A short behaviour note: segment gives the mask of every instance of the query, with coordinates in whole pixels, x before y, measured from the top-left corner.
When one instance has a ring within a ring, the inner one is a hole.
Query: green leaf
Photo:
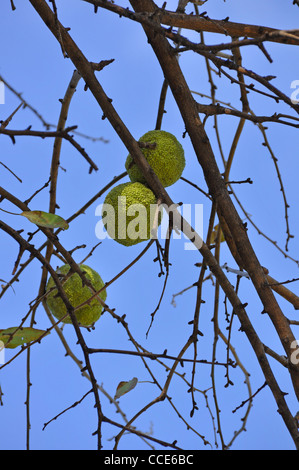
[[[49,334],[46,330],[42,330],[36,329],[29,327],[23,327],[19,329],[16,327],[11,327],[6,329],[0,329],[0,339],[4,344],[5,347],[13,349],[24,344],[29,342],[34,341],[41,337],[42,335]],[[7,341],[8,343],[6,347]]]
[[[114,399],[118,399],[121,396],[127,393],[133,389],[137,385],[138,381],[139,380],[135,377],[129,381],[121,381],[118,385],[116,391],[116,395],[115,393]]]
[[[55,214],[49,213],[42,211],[37,211],[25,211],[20,214],[21,215],[25,217],[31,222],[37,225],[48,228],[61,228],[66,231],[69,227],[68,223],[61,217]]]

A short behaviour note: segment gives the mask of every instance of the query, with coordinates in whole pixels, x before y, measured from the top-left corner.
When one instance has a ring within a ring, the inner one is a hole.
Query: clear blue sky
[[[70,33],[88,59],[95,62],[110,59],[116,60],[97,75],[99,80],[119,114],[135,138],[154,128],[163,75],[140,25],[103,10],[94,16],[92,6],[80,0],[69,2],[56,0],[60,21],[71,28]],[[171,304],[172,296],[197,281],[200,256],[196,251],[185,251],[182,240],[172,240],[170,274],[164,299],[147,339],[145,335],[162,289],[164,278],[158,277],[159,267],[153,260],[156,255],[154,246],[135,266],[108,289],[107,304],[120,315],[125,314],[132,334],[148,351],[176,355],[191,333],[190,321],[194,313],[196,294],[194,288],[176,298],[176,308]],[[32,348],[30,369],[32,386],[30,403],[31,449],[96,449],[96,438],[92,436],[97,424],[92,395],[42,430],[44,423],[81,398],[91,387],[70,357],[65,357],[65,350],[56,334],[52,333]],[[63,59],[59,45],[28,1],[15,0],[16,11],[12,12],[7,0],[1,4],[0,26],[1,48],[0,74],[50,123],[57,124],[62,99],[74,69],[70,60]],[[58,187],[59,214],[67,219],[115,176],[123,172],[127,151],[107,120],[102,120],[102,113],[90,92],[80,82],[70,108],[67,125],[77,125],[80,132],[96,137],[103,137],[108,143],[76,138],[100,168],[98,172],[88,173],[89,165],[68,142],[63,142]],[[260,230],[284,248],[286,238],[283,200],[272,160],[257,126],[247,122],[239,144],[231,175],[232,180],[253,179],[253,185],[237,185],[236,193]],[[14,146],[7,136],[1,136],[0,160],[22,179],[22,184],[0,165],[1,185],[24,201],[48,180],[52,153],[53,139],[18,137]],[[26,433],[26,353],[0,371],[0,383],[4,394],[1,414],[0,449],[24,449]],[[250,5],[236,0],[210,0],[202,8],[211,18],[220,19],[229,16],[231,21],[265,25],[282,29],[298,28],[299,8],[289,1],[251,0]],[[254,400],[246,429],[235,442],[233,449],[293,449],[293,443],[276,409],[276,404],[268,389],[264,389]],[[288,255],[298,260],[298,129],[268,124],[267,136],[276,156],[287,193],[290,229],[295,238],[291,240]],[[261,74],[278,76],[273,83],[288,95],[292,93],[291,82],[299,79],[297,47],[268,43],[267,49],[274,61],[271,65],[258,47],[243,48],[244,66]],[[166,401],[153,407],[133,424],[139,429],[171,442],[176,439],[180,447],[186,449],[204,448],[201,438],[188,429]],[[30,302],[37,296],[41,270],[40,264],[35,260],[1,300],[1,328],[17,326],[28,311]],[[140,382],[151,378],[139,358],[123,355],[98,354],[91,358],[97,381],[113,397],[118,383],[136,376]],[[245,409],[231,413],[248,396],[243,375],[238,368],[230,373],[235,385],[225,389],[225,368],[217,368],[217,386],[223,433],[228,443],[240,426]],[[177,375],[168,392],[182,416],[215,447],[212,421],[202,394],[197,395],[198,411],[190,419],[191,397],[182,376]],[[105,239],[87,262],[107,282],[130,262],[145,245],[127,248]],[[59,237],[68,251],[83,243],[88,247],[76,251],[74,257],[79,263],[99,241],[95,235],[96,218],[95,211],[103,199],[95,203]],[[281,253],[249,224],[249,235],[262,264],[280,281],[298,277],[298,265]],[[184,125],[169,91],[162,128],[175,134],[184,147],[187,162],[184,175],[206,191],[203,175],[188,138],[183,139]],[[92,332],[83,331],[87,343],[90,347],[133,349],[122,326],[105,313]],[[268,317],[261,314],[262,307],[248,281],[242,279],[239,298],[248,303],[247,311],[263,342],[282,355],[283,351]],[[198,341],[198,358],[210,360],[212,355],[213,331],[213,285],[206,281],[199,328],[205,333]],[[180,63],[192,90],[210,95],[210,89],[203,59],[190,52],[180,56]],[[254,355],[236,320],[232,342],[242,362],[251,375],[253,393],[265,382]],[[135,389],[118,401],[128,419],[160,392],[152,383],[139,383]],[[187,204],[204,203],[204,233],[206,233],[210,206],[202,194],[182,181],[167,189],[173,200]],[[0,279],[9,281],[19,246],[3,232],[0,236],[1,263]],[[277,107],[274,101],[251,93],[249,97],[254,114],[292,113],[287,106]],[[218,121],[224,152],[227,157],[238,122],[237,118],[224,116]],[[44,129],[37,117],[28,109],[18,111],[9,127],[13,129]],[[217,98],[240,109],[239,90],[224,78],[218,81]],[[34,226],[23,218],[1,213],[1,219],[26,235]],[[200,391],[211,387],[209,365],[198,365],[195,384]],[[0,105],[0,120],[6,119],[19,104],[18,99],[6,88],[5,104]],[[138,437],[127,435],[121,441],[119,449],[148,449],[147,445]],[[289,376],[282,367],[270,359],[284,392],[291,388]],[[29,208],[47,210],[49,193],[46,188],[34,198]],[[116,429],[104,423],[102,432],[104,449],[112,449]],[[65,326],[63,332],[72,350],[82,359],[72,326]],[[101,394],[104,413],[110,418],[123,423],[113,404]],[[212,120],[206,128],[221,169],[222,165]],[[164,366],[148,362],[160,385],[165,383],[166,374]],[[47,328],[51,325],[41,306],[36,315],[37,328]],[[237,268],[226,248],[222,247],[221,262]],[[226,359],[226,347],[219,339],[217,358],[220,362]],[[280,301],[287,318],[297,318],[290,304]],[[286,399],[294,415],[297,410],[297,401],[291,393]],[[220,298],[221,329],[226,333],[224,306]],[[207,44],[224,40],[220,36],[205,34]],[[177,371],[190,380],[191,367],[187,365]],[[2,202],[3,209],[19,212],[12,204]],[[40,234],[33,239],[38,248],[45,239]],[[212,391],[207,395],[215,418]],[[168,1],[167,7],[174,10],[177,1]],[[17,350],[8,350],[5,359],[10,359]],[[52,258],[53,266],[61,264],[58,259]],[[229,273],[229,278],[234,285],[236,277]],[[196,40],[197,36],[190,33],[189,38]],[[191,348],[186,357],[193,357]]]

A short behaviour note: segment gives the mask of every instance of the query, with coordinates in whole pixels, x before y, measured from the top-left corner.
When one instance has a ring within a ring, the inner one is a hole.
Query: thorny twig
[[[176,441],[172,443],[143,433],[132,426],[134,421],[152,407],[166,399],[180,420],[207,445],[209,441],[187,422],[169,395],[169,389],[174,377],[179,377],[188,384],[192,402],[191,417],[198,409],[196,398],[196,371],[200,363],[210,364],[216,421],[210,408],[215,436],[215,445],[218,446],[216,435],[220,437],[222,448],[229,448],[240,432],[244,430],[253,399],[262,388],[252,395],[248,372],[242,364],[232,343],[234,318],[238,318],[255,352],[269,387],[278,405],[279,411],[297,447],[299,447],[296,425],[266,357],[267,354],[275,358],[285,367],[290,366],[286,357],[279,356],[262,342],[255,331],[238,296],[238,288],[241,279],[248,277],[247,282],[251,280],[274,324],[281,339],[285,332],[286,343],[291,343],[292,335],[288,328],[293,322],[283,317],[271,294],[273,289],[297,308],[296,297],[261,268],[244,233],[244,227],[236,216],[227,195],[234,194],[229,176],[245,121],[257,124],[262,133],[274,163],[284,200],[287,238],[285,251],[292,236],[289,227],[288,205],[277,161],[266,138],[264,123],[271,122],[295,128],[299,126],[297,117],[280,113],[256,117],[249,107],[248,92],[254,92],[279,104],[283,102],[297,112],[299,107],[270,82],[273,77],[261,75],[243,66],[240,54],[240,48],[258,46],[269,61],[273,60],[263,44],[267,41],[297,45],[299,41],[298,30],[287,31],[210,19],[206,14],[200,14],[195,3],[195,15],[184,14],[185,2],[181,2],[177,13],[156,8],[151,0],[131,1],[134,11],[103,0],[84,0],[94,5],[95,11],[104,8],[142,24],[152,47],[158,58],[164,75],[155,129],[161,128],[168,90],[173,93],[199,161],[205,174],[209,192],[204,191],[194,182],[182,177],[184,181],[203,193],[212,205],[206,242],[199,250],[203,260],[197,282],[175,295],[182,294],[192,287],[196,288],[196,303],[192,319],[188,322],[193,331],[187,341],[183,337],[178,354],[152,353],[139,344],[132,334],[125,315],[119,315],[105,303],[104,308],[118,324],[123,327],[135,351],[107,348],[89,348],[76,322],[75,309],[70,304],[63,290],[63,282],[57,277],[50,263],[51,253],[70,264],[72,271],[79,274],[83,283],[90,288],[92,297],[98,297],[99,291],[94,290],[73,258],[73,254],[81,245],[67,251],[58,238],[60,231],[38,230],[26,239],[2,221],[0,227],[20,245],[13,278],[2,287],[1,297],[33,260],[37,259],[44,267],[39,293],[20,323],[20,329],[28,318],[34,323],[36,310],[41,302],[67,352],[79,366],[82,374],[91,381],[92,389],[79,400],[49,421],[45,425],[81,403],[87,394],[93,392],[98,419],[98,426],[94,433],[98,438],[98,447],[101,448],[101,427],[104,422],[122,430],[115,437],[115,450],[123,434],[129,432],[163,446],[178,449]],[[145,367],[159,393],[129,419],[118,409],[125,421],[125,425],[116,422],[102,412],[98,391],[110,396],[97,382],[89,358],[92,353],[124,354],[137,357]],[[85,89],[89,89],[102,109],[103,114],[109,121],[143,172],[149,185],[162,201],[171,202],[168,194],[143,160],[142,144],[135,142],[95,77],[94,72],[112,61],[103,61],[98,64],[88,62],[59,21],[56,0],[50,0],[52,11],[43,0],[29,0],[59,42],[64,56],[72,60],[78,71],[75,80],[84,79]],[[18,136],[55,138],[50,180],[23,203],[1,187],[1,201],[6,199],[23,210],[41,190],[51,184],[49,211],[55,213],[58,167],[62,139],[68,140],[87,160],[91,169],[97,170],[97,166],[69,133],[77,131],[75,126],[64,127],[69,101],[65,109],[62,103],[60,120],[56,130],[50,131],[50,126],[34,108],[30,108],[46,127],[46,131],[18,130],[7,129],[8,122],[2,125],[0,132],[15,141]],[[217,365],[225,366],[226,373],[226,386],[231,385],[230,368],[238,366],[244,374],[249,396],[237,409],[248,404],[241,426],[228,443],[223,432],[216,380]],[[191,92],[184,83],[177,61],[177,54],[193,50],[206,60],[212,103],[205,105],[191,100]],[[44,291],[46,277],[49,271],[54,277],[57,288],[67,308],[85,359],[85,366],[71,351],[58,325],[47,310]],[[214,296],[212,361],[198,359],[198,340],[202,333],[199,329],[205,279],[213,279]],[[211,63],[216,67],[219,76],[224,75],[233,84],[239,86],[242,111],[216,99],[216,86],[213,81]],[[215,131],[224,168],[223,179],[209,152],[200,154],[199,148],[207,149],[208,141],[204,131],[210,116],[214,119]],[[233,287],[223,272],[225,265],[220,268],[221,228],[239,269],[226,269],[237,276],[237,285]],[[227,158],[223,149],[218,120],[218,116],[240,118]],[[161,306],[169,274],[170,259],[169,236],[164,249],[156,243],[162,276],[164,267],[167,271],[157,309]],[[67,220],[71,222],[84,212],[114,184],[127,174],[123,173],[109,182]],[[162,365],[168,373],[163,385],[147,364],[151,360],[161,365],[161,359],[172,359],[172,366]],[[206,45],[203,39],[203,31],[211,31],[233,37],[230,42]],[[143,250],[104,286],[109,287],[141,259],[152,245],[152,240]],[[179,28],[201,30],[201,43],[195,43],[173,30],[174,25]],[[225,293],[225,318],[228,323],[228,337],[221,332],[220,294]],[[219,337],[226,343],[226,359],[223,363],[217,359]],[[37,249],[29,243],[38,231],[48,240]],[[28,352],[27,397],[27,426],[29,430],[30,356]],[[190,362],[192,366],[190,382],[177,369]],[[220,221],[214,245],[210,243],[217,213]],[[245,81],[246,76],[260,84],[260,90]],[[296,370],[289,367],[296,391]],[[19,264],[24,252],[29,252],[29,258],[23,264]],[[193,346],[193,358],[186,358],[185,353]],[[23,347],[17,355],[31,348],[34,344]],[[204,114],[203,126],[198,119],[198,114]],[[49,249],[45,256],[40,253],[46,245]],[[216,181],[211,180],[209,174],[211,167]],[[12,89],[26,107],[30,106]],[[237,183],[242,184],[251,181],[241,178]],[[227,305],[230,301],[232,308],[230,316]],[[166,47],[172,40],[176,47]],[[84,259],[93,255],[94,247]],[[225,50],[231,51],[233,55],[223,54]],[[205,277],[208,266],[212,272]],[[235,362],[231,362],[230,353],[234,356]],[[227,69],[236,74],[236,79]],[[210,252],[215,248],[215,256]],[[172,26],[166,29],[163,24]],[[248,252],[241,251],[244,246]],[[16,8],[11,0],[12,9]]]

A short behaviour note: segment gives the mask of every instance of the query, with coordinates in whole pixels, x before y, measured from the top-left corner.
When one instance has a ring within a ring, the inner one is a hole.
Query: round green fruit
[[[175,136],[168,132],[160,130],[155,130],[145,133],[139,140],[139,142],[156,144],[155,148],[140,148],[149,164],[156,174],[164,187],[170,186],[176,182],[180,178],[185,167],[185,160],[183,147],[178,141]],[[147,182],[139,168],[135,163],[131,155],[129,154],[126,160],[125,166],[131,180],[131,181],[145,183]]]
[[[75,307],[88,300],[93,294],[87,286],[82,287],[82,281],[78,273],[73,273],[64,283],[62,278],[63,288],[72,306]],[[90,303],[83,306],[74,312],[80,326],[89,326],[96,322],[100,318],[103,308],[103,307],[99,300],[95,297]],[[68,313],[65,305],[58,293],[57,289],[52,290],[46,298],[46,302],[53,316],[60,319]],[[81,264],[80,268],[97,292],[105,285],[99,274],[87,265]],[[70,266],[67,264],[62,266],[56,271],[58,274],[65,275],[69,272]],[[52,277],[50,277],[45,290],[48,291],[56,285]],[[105,302],[107,295],[105,288],[97,295]],[[65,323],[71,323],[71,318],[68,316],[61,320]]]
[[[153,227],[157,208],[156,199],[154,193],[146,186],[138,182],[129,182],[115,186],[107,195],[104,202],[102,211],[103,223],[110,237],[119,243],[126,246],[130,246],[150,239],[152,235],[151,231]],[[161,212],[158,218],[158,223],[161,224]]]

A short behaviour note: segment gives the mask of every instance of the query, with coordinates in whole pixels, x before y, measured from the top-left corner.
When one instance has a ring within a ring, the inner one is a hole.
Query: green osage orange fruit
[[[67,264],[60,267],[56,271],[61,277],[62,286],[69,300],[73,307],[77,307],[94,295],[87,285],[82,286],[82,281],[78,273],[72,273],[64,283],[63,276],[67,275],[71,267]],[[80,326],[89,326],[95,323],[100,318],[103,308],[102,304],[95,296],[91,301],[74,312]],[[53,316],[59,320],[67,314],[67,310],[65,305],[56,288],[55,288],[46,296],[46,302]],[[85,276],[91,283],[94,289],[98,291],[104,287],[104,283],[100,275],[94,270],[87,265],[81,264],[80,267]],[[50,277],[45,290],[48,291],[56,286],[56,285],[52,277]],[[105,302],[107,295],[106,290],[104,289],[97,295]],[[62,321],[65,323],[71,323],[71,319],[68,314]]]
[[[160,225],[162,216],[160,211],[157,217],[157,202],[154,193],[146,186],[138,182],[129,182],[115,186],[106,196],[102,209],[102,221],[110,237],[119,243],[125,246],[131,246],[146,240],[149,240],[152,236],[152,232],[155,222],[155,216],[157,219],[157,226]]]
[[[182,146],[174,135],[168,132],[160,130],[153,130],[144,134],[138,141],[141,142],[151,144],[156,144],[154,148],[141,148],[141,150],[149,164],[156,174],[164,187],[172,186],[181,176],[186,164],[185,160],[184,151]],[[147,182],[139,168],[135,163],[131,155],[129,154],[125,162],[125,166],[130,178],[134,182],[139,182],[144,184]]]

